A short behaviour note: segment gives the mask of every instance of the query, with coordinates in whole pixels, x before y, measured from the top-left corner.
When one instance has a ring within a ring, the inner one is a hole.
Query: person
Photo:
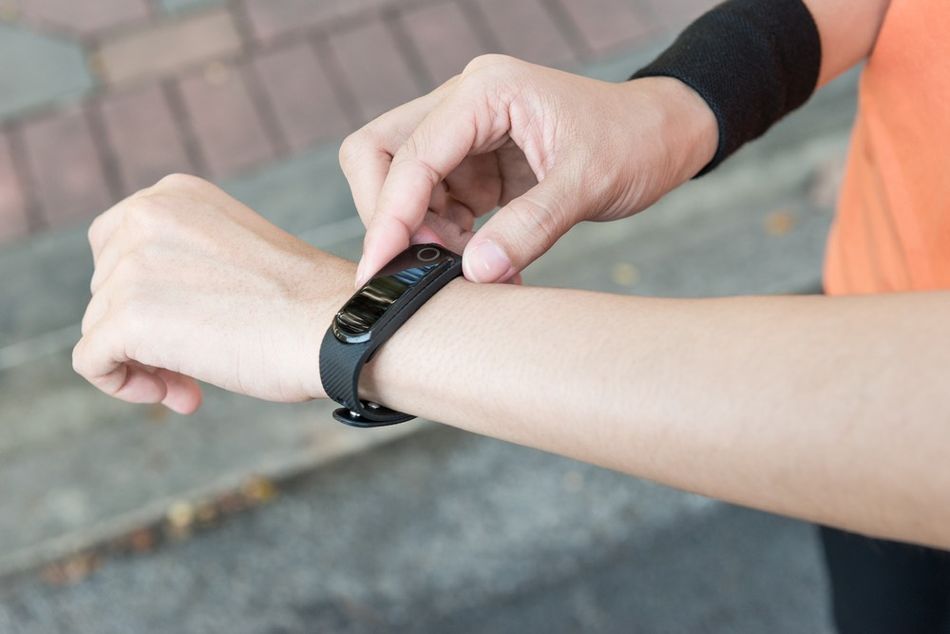
[[[107,394],[135,403],[161,403],[179,413],[192,413],[202,403],[198,380],[263,399],[292,402],[324,397],[317,362],[321,339],[333,315],[359,285],[411,242],[436,241],[464,254],[464,274],[433,297],[390,339],[360,376],[360,393],[373,401],[468,430],[561,454],[721,499],[834,527],[823,530],[837,627],[843,632],[937,632],[950,621],[950,564],[941,550],[950,546],[950,181],[944,174],[950,137],[950,6],[939,0],[774,0],[769,3],[731,0],[702,17],[633,82],[604,83],[497,55],[481,56],[440,88],[377,118],[343,142],[340,161],[367,229],[360,266],[311,248],[201,179],[175,174],[121,202],[95,219],[88,234],[95,262],[91,297],[73,356],[75,370]],[[865,59],[857,120],[825,269],[826,296],[658,299],[484,282],[511,281],[576,223],[628,218],[698,173],[705,173],[807,98],[813,90]],[[501,206],[477,232],[474,220]]]

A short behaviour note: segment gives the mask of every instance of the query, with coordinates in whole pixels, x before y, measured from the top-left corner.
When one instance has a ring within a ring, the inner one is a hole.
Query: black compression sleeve
[[[683,31],[672,45],[651,63],[633,75],[631,79],[654,76],[668,76],[678,79],[693,88],[709,105],[718,120],[719,141],[716,153],[711,161],[697,176],[701,176],[714,168],[745,143],[759,136],[786,114],[803,104],[815,90],[821,62],[821,48],[818,30],[813,18],[802,0],[728,0],[704,14]]]

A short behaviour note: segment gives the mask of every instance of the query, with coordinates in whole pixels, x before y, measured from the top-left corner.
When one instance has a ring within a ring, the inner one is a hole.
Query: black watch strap
[[[762,135],[780,119],[803,104],[815,90],[820,72],[822,53],[818,27],[808,7],[802,0],[726,0],[697,19],[678,36],[675,42],[648,65],[635,73],[631,79],[662,76],[678,79],[697,92],[716,116],[719,133],[717,150],[711,161],[696,176],[706,174],[746,143]]]
[[[358,392],[359,377],[363,367],[383,343],[429,299],[451,281],[462,274],[461,257],[440,249],[451,257],[416,286],[410,289],[386,310],[386,320],[380,320],[379,328],[374,328],[368,340],[356,343],[348,343],[338,338],[332,326],[327,331],[322,341],[319,362],[321,381],[328,397],[344,406],[332,412],[337,421],[356,427],[375,427],[395,424],[411,420],[414,416],[393,410],[359,397]]]
[[[358,382],[360,373],[363,367],[378,347],[369,342],[350,344],[341,342],[329,328],[322,341],[320,355],[320,374],[324,389],[329,397],[344,406],[332,412],[335,419],[346,424],[358,427],[369,427],[389,425],[407,421],[414,417],[358,398]]]

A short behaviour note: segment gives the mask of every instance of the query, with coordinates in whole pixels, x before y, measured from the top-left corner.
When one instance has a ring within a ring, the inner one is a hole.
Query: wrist
[[[451,306],[472,305],[472,299],[464,299],[468,291],[481,285],[468,282],[460,276],[453,279],[441,288],[401,325],[382,345],[363,368],[359,377],[358,393],[362,399],[372,401],[394,409],[393,398],[415,390],[418,385],[416,354],[427,348],[435,324],[444,324],[452,319],[454,312]],[[307,394],[312,398],[327,398],[319,371],[322,342],[336,315],[356,291],[353,286],[356,267],[351,261],[337,260],[328,268],[325,263],[318,266],[319,275],[312,276],[316,283],[309,284],[303,294],[301,303],[310,319],[304,349],[307,356],[305,376]]]
[[[697,92],[681,81],[672,77],[659,76],[639,78],[620,84],[621,90],[631,96],[636,95],[641,101],[646,94],[651,110],[657,113],[656,124],[667,164],[670,189],[696,176],[715,156],[719,140],[718,122],[711,108]]]
[[[307,280],[298,290],[296,302],[302,312],[305,335],[302,339],[300,348],[304,361],[301,365],[303,375],[301,379],[306,394],[312,399],[326,397],[319,371],[319,359],[322,340],[336,313],[354,293],[353,282],[355,277],[356,265],[351,261],[334,258],[329,264],[325,261],[315,262],[311,273],[307,276]]]
[[[440,340],[439,335],[447,324],[457,323],[456,332],[465,332],[465,326],[459,314],[459,307],[477,305],[476,297],[483,289],[508,287],[508,285],[477,284],[458,277],[441,289],[429,300],[384,343],[371,362],[365,365],[359,379],[359,392],[363,398],[397,409],[408,404],[408,410],[414,410],[414,398],[422,385],[430,388],[439,383],[439,378],[425,370],[424,365],[438,367],[440,358],[450,346]],[[442,397],[448,396],[442,391]]]

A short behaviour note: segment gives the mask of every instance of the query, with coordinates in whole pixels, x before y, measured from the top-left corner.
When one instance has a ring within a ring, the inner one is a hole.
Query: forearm
[[[946,546],[950,545],[950,506],[950,390],[945,389],[950,366],[950,298],[947,294],[843,299],[800,297],[673,300],[622,297],[567,290],[474,285],[458,280],[436,295],[381,351],[362,376],[361,390],[381,403],[469,430],[561,454],[733,502],[876,534]]]
[[[881,535],[950,547],[950,388],[950,292],[849,298],[789,297],[683,300],[635,298],[568,290],[473,284],[459,278],[440,291],[387,342],[362,375],[361,394],[393,408],[740,503]],[[117,205],[97,218],[89,233],[96,266],[80,340],[72,352],[75,371],[106,393],[132,403],[161,403],[180,413],[194,412],[202,403],[199,381],[269,400],[295,401],[324,396],[317,359],[326,327],[353,290],[354,265],[307,246],[201,179],[175,175]]]

